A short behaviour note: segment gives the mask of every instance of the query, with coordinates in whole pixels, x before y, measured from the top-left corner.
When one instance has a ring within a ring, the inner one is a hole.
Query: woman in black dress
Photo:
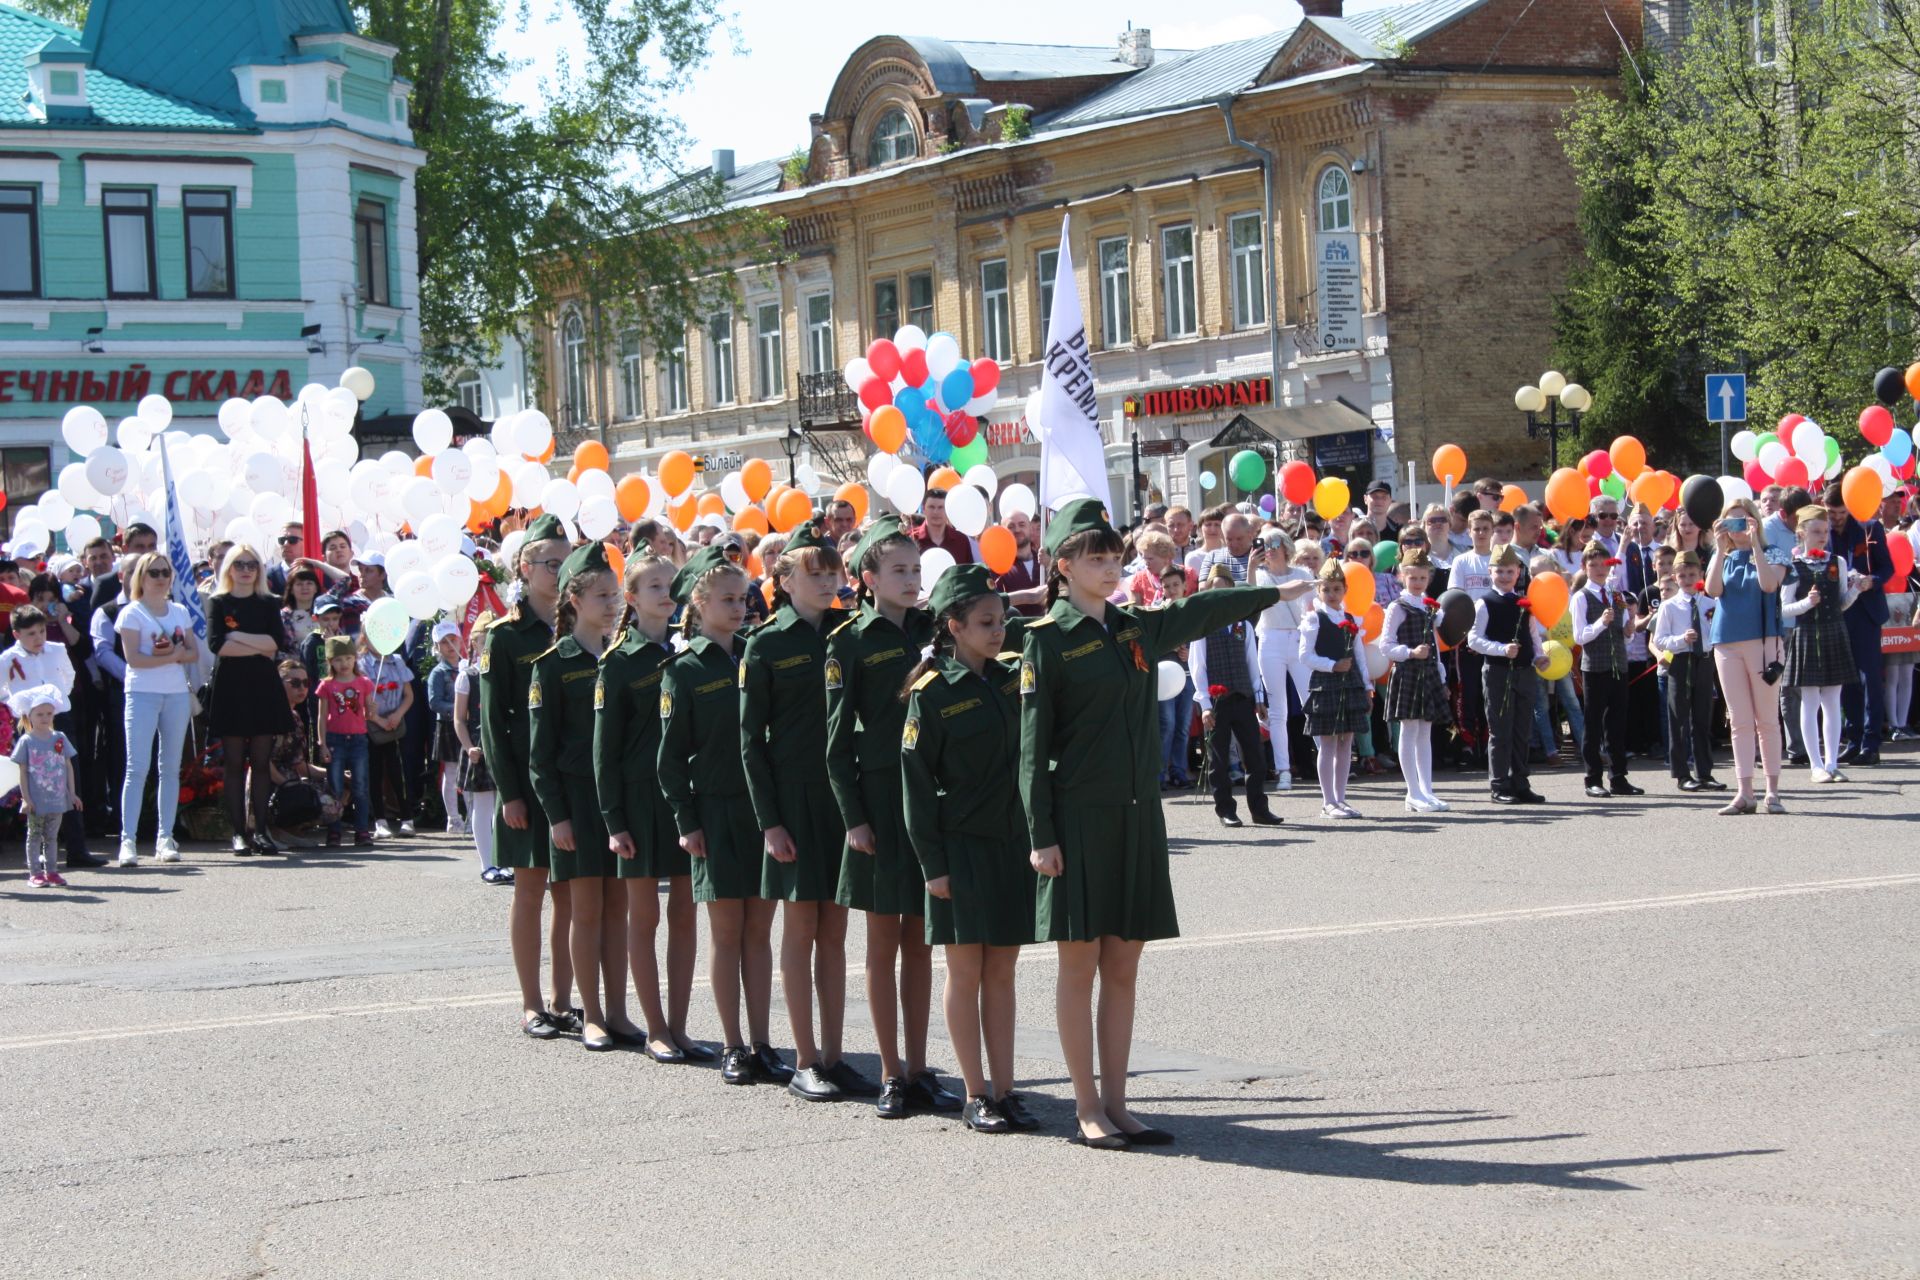
[[[208,648],[216,657],[207,688],[209,733],[222,739],[224,763],[224,792],[233,829],[233,852],[240,856],[280,853],[267,833],[268,803],[272,789],[270,763],[275,737],[293,731],[294,719],[276,669],[276,655],[282,643],[280,602],[263,590],[262,558],[249,546],[237,543],[227,552],[218,577],[218,592],[208,601]],[[249,769],[256,826],[249,840],[247,816],[247,777]]]

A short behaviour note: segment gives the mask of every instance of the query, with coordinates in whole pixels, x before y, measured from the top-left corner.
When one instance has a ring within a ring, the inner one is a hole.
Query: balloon
[[[857,395],[861,404],[871,410],[878,410],[892,403],[893,395],[886,380],[874,376],[859,388]]]
[[[1458,588],[1445,591],[1439,599],[1438,617],[1436,621],[1436,635],[1449,646],[1457,646],[1463,642],[1473,624],[1475,612],[1475,598],[1467,592]]]
[[[1627,492],[1627,484],[1619,472],[1615,471],[1600,483],[1601,494],[1618,501],[1623,499]]]
[[[362,627],[376,653],[385,656],[394,653],[404,640],[410,621],[406,607],[398,598],[386,597],[374,602],[362,617]]]
[[[865,358],[872,376],[889,383],[901,371],[901,353],[893,342],[885,338],[878,338],[868,347]]]
[[[997,389],[1001,375],[1000,365],[991,358],[982,357],[972,362],[970,369],[972,375],[974,394],[978,396]]]
[[[605,498],[611,500],[616,496],[616,483],[609,473],[603,470],[586,470],[580,472],[575,484],[580,493],[583,503],[590,498]]]
[[[1297,506],[1304,506],[1312,500],[1316,481],[1314,471],[1310,464],[1302,460],[1293,460],[1282,465],[1280,469],[1280,483],[1282,494],[1288,502]]]
[[[1915,363],[1906,370],[1904,376],[1904,385],[1910,397],[1920,401],[1920,363]]]
[[[1017,512],[1031,518],[1038,511],[1038,504],[1033,490],[1025,484],[1017,482],[1002,489],[998,501],[998,509],[1003,520],[1009,518]]]
[[[587,440],[576,446],[573,457],[574,465],[583,471],[606,471],[610,464],[610,456],[607,447],[597,440]]]
[[[964,474],[969,473],[986,464],[990,456],[990,451],[984,438],[977,435],[966,444],[953,449],[949,457],[950,466]]]
[[[372,396],[376,384],[374,376],[369,370],[358,366],[352,366],[343,370],[338,379],[338,385],[352,392],[356,399],[363,402]]]
[[[439,592],[433,579],[426,571],[416,570],[401,578],[395,583],[394,594],[411,618],[424,621],[433,617],[439,612]]]
[[[752,500],[748,496],[738,473],[727,475],[721,482],[720,493],[728,513],[737,513],[750,505]]]
[[[739,474],[741,483],[749,499],[753,501],[759,501],[765,497],[772,483],[772,468],[766,460],[755,458],[747,461]]]
[[[69,410],[62,419],[62,436],[70,450],[84,459],[96,449],[107,444],[108,428],[105,420],[98,410],[88,405],[80,405]]]
[[[1273,515],[1277,508],[1277,502],[1273,493],[1264,493],[1260,498],[1258,505],[1259,510],[1269,517]]]
[[[1862,410],[1858,420],[1859,430],[1869,443],[1877,447],[1884,446],[1888,441],[1894,428],[1894,421],[1890,412],[1883,405],[1874,405]]]
[[[1348,612],[1364,612],[1364,607],[1375,600],[1376,585],[1373,572],[1365,566],[1352,562],[1344,562],[1341,567],[1346,579],[1348,594],[1346,605]]]
[[[910,515],[918,512],[927,486],[919,471],[912,466],[899,466],[887,478],[886,495],[901,514]],[[927,574],[923,556],[923,586],[929,586],[931,581]]]
[[[1557,521],[1564,522],[1585,516],[1590,509],[1591,497],[1583,477],[1572,468],[1563,467],[1556,470],[1548,480],[1545,489],[1545,499],[1549,511]]]
[[[1608,448],[1608,458],[1613,468],[1622,474],[1626,481],[1631,482],[1646,470],[1646,452],[1644,446],[1636,437],[1622,436],[1616,438]]]
[[[456,613],[465,607],[478,587],[480,576],[478,568],[471,559],[456,552],[439,559],[434,565],[431,576],[434,583],[440,607],[447,612]]]
[[[1555,681],[1568,675],[1572,668],[1573,656],[1568,646],[1558,640],[1549,639],[1544,646],[1542,651],[1547,661],[1541,677],[1548,681]]]
[[[583,502],[580,507],[578,522],[580,532],[586,539],[598,541],[613,531],[620,518],[617,506],[614,499],[596,496]]]
[[[726,511],[726,501],[719,491],[710,491],[699,494],[697,501],[696,509],[698,516],[723,515]]]
[[[895,346],[904,353],[916,350],[924,352],[928,345],[928,337],[918,325],[908,324],[896,330],[893,339]]]
[[[1374,544],[1372,549],[1373,567],[1377,573],[1389,573],[1395,570],[1399,562],[1399,546],[1395,541],[1383,540]]]
[[[886,491],[886,481],[896,467],[900,465],[898,458],[893,453],[883,452],[874,455],[868,459],[866,471],[869,486],[883,495]]]
[[[1838,473],[1838,469],[1841,465],[1841,453],[1838,441],[1830,437],[1823,439],[1823,445],[1825,453],[1825,466],[1823,474],[1830,477]]]
[[[931,376],[928,370],[926,352],[923,347],[908,349],[903,349],[899,377],[904,384],[920,387],[926,384]]]
[[[431,459],[431,477],[444,492],[451,494],[464,494],[473,476],[473,466],[468,456],[464,452],[448,449]]]
[[[270,440],[284,434],[289,422],[289,413],[284,403],[273,396],[263,395],[252,402],[249,413],[249,423],[255,433]]]
[[[550,421],[544,413],[537,409],[529,409],[520,414],[515,439],[519,451],[523,456],[545,460],[554,444],[554,437]]]
[[[1688,478],[1681,487],[1681,504],[1691,520],[1702,530],[1708,529],[1719,516],[1725,505],[1726,499],[1717,482],[1712,477],[1696,475]]]
[[[1899,401],[1905,390],[1905,381],[1901,370],[1889,367],[1883,368],[1876,373],[1874,380],[1874,388],[1876,397],[1882,404],[1891,405]]]
[[[1017,557],[1017,543],[1012,533],[1001,525],[989,525],[979,536],[979,544],[982,562],[997,576],[1011,571]]]
[[[1895,427],[1888,441],[1882,448],[1882,454],[1894,467],[1902,466],[1913,455],[1914,445],[1912,436],[1906,429]]]
[[[105,497],[112,497],[121,493],[127,486],[130,474],[130,465],[126,454],[114,446],[102,444],[87,457],[85,468],[86,481],[96,492]],[[277,473],[278,465],[276,461],[274,465]]]
[[[1741,430],[1732,437],[1730,443],[1730,450],[1734,458],[1743,463],[1753,461],[1757,456],[1757,436],[1750,430]]]
[[[1757,459],[1758,464],[1762,471],[1771,476],[1776,475],[1781,465],[1792,455],[1786,445],[1776,439],[1761,446]]]
[[[959,350],[957,342],[951,334],[939,331],[926,340],[926,350],[928,372],[934,379],[943,380],[959,365]],[[923,580],[930,583],[931,579],[927,579],[923,572]]]
[[[812,516],[812,503],[809,495],[797,489],[788,489],[779,496],[770,515],[770,521],[777,532],[788,532],[806,522]]]
[[[537,504],[547,512],[565,520],[571,520],[577,515],[579,507],[579,495],[575,484],[563,478],[554,478],[543,487]]]
[[[1246,449],[1235,453],[1229,461],[1228,470],[1235,485],[1242,490],[1250,492],[1259,489],[1265,481],[1267,470],[1265,460],[1256,450]]]
[[[658,475],[661,485],[668,497],[675,498],[686,492],[693,482],[694,466],[692,458],[685,451],[675,450],[663,456],[660,461]]]
[[[906,440],[907,430],[906,417],[900,409],[890,404],[876,408],[868,425],[870,434],[876,446],[884,453],[896,455]]]
[[[953,467],[943,466],[934,470],[927,478],[927,489],[937,488],[947,490],[955,489],[962,484],[960,473]]]
[[[956,448],[963,447],[973,442],[977,435],[977,422],[963,410],[956,409],[947,415],[944,422],[944,430],[948,440]]]
[[[942,378],[940,385],[940,393],[942,404],[954,407],[963,406],[973,398],[975,389],[971,369],[963,367],[956,367]]]
[[[221,431],[228,439],[232,439],[236,433],[249,425],[250,402],[235,396],[223,402],[218,410],[217,423]]]
[[[1740,477],[1723,476],[1717,480],[1725,504],[1740,500],[1751,500],[1755,497],[1753,489]]]
[[[1743,476],[1750,488],[1757,491],[1766,487],[1771,481],[1771,477],[1757,458],[1746,463],[1743,468]]]
[[[412,436],[423,455],[431,456],[439,453],[451,444],[453,435],[453,425],[449,416],[440,408],[428,408],[416,415],[412,427]]]
[[[1884,495],[1884,489],[1880,476],[1869,467],[1862,465],[1848,469],[1841,481],[1842,501],[1854,519],[1864,523],[1874,518]]]
[[[989,464],[981,463],[967,468],[963,474],[963,482],[981,490],[983,494],[991,498],[998,488],[998,476]]]
[[[1595,449],[1582,457],[1579,469],[1593,479],[1605,479],[1613,474],[1613,465],[1608,454]]]
[[[1378,640],[1384,628],[1384,609],[1376,602],[1367,609],[1362,616],[1364,641],[1371,642]],[[1384,661],[1379,667],[1369,667],[1370,671],[1385,671]]]
[[[1313,497],[1313,506],[1316,512],[1326,519],[1332,519],[1350,505],[1350,489],[1346,481],[1340,477],[1328,476],[1320,479],[1316,485]]]
[[[764,536],[771,532],[771,525],[766,514],[761,508],[750,506],[736,514],[733,521],[733,529],[743,532],[751,531]]]
[[[841,485],[834,491],[833,498],[835,502],[844,501],[849,503],[854,507],[856,523],[864,524],[869,507],[869,501],[866,489],[856,482],[848,482]]]
[[[1521,486],[1514,484],[1507,484],[1503,486],[1501,498],[1498,509],[1503,512],[1511,513],[1527,503],[1529,497]]]
[[[1567,580],[1557,572],[1546,572],[1532,578],[1526,596],[1531,605],[1533,614],[1543,627],[1551,628],[1567,613],[1570,597]]]
[[[1789,458],[1775,471],[1774,480],[1781,485],[1791,487],[1806,487],[1810,481],[1808,469],[1805,463],[1799,458]]]
[[[1177,662],[1170,660],[1162,660],[1156,667],[1156,691],[1158,700],[1164,702],[1179,695],[1184,690],[1188,671]]]
[[[1884,590],[1890,594],[1899,594],[1907,590],[1907,580],[1915,561],[1914,546],[1909,538],[1897,535],[1889,537],[1887,545],[1894,571],[1893,576]]]
[[[921,560],[922,593],[930,595],[934,585],[942,574],[956,566],[954,557],[942,548],[934,547],[923,553]]]
[[[1791,434],[1782,433],[1782,438],[1790,440],[1793,453],[1797,455],[1823,454],[1824,433],[1817,423],[1803,419],[1791,429]]]
[[[690,493],[687,497],[667,507],[667,514],[674,527],[683,533],[690,530],[697,515],[697,501]]]
[[[865,357],[856,357],[845,366],[843,376],[849,390],[857,395],[863,386],[876,376]]]
[[[1449,443],[1439,446],[1433,454],[1431,465],[1436,480],[1444,484],[1458,484],[1466,475],[1467,460],[1464,450],[1458,445]]]
[[[960,484],[948,491],[946,503],[946,514],[949,521],[964,534],[970,537],[979,537],[986,528],[990,519],[988,499],[977,489],[965,484]]]
[[[1210,473],[1202,473],[1198,478],[1199,487],[1204,491],[1211,491],[1217,485],[1217,478]]]

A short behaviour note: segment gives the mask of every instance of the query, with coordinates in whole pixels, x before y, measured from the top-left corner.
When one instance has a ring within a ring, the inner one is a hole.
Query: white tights
[[[1432,804],[1437,801],[1432,786],[1433,759],[1431,738],[1432,722],[1421,720],[1398,721],[1400,763],[1406,786],[1407,798],[1415,803]]]
[[[440,768],[439,785],[441,798],[449,827],[460,819],[459,801],[458,765],[443,762]]]
[[[1315,735],[1318,777],[1324,804],[1344,804],[1348,777],[1352,762],[1354,734]]]
[[[494,839],[493,820],[496,797],[496,791],[488,791],[467,793],[469,827],[484,869],[494,867]]]
[[[1839,765],[1842,690],[1840,686],[1802,687],[1799,712],[1799,720],[1803,743],[1812,766],[1830,773],[1836,771]],[[1817,720],[1823,713],[1824,717],[1823,732],[1816,733]]]

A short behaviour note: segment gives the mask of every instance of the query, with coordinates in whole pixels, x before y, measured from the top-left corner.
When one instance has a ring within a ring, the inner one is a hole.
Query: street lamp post
[[[797,485],[797,460],[805,438],[804,433],[798,428],[790,424],[781,442],[782,447],[789,464],[789,485]]]
[[[1549,475],[1558,466],[1558,433],[1562,428],[1577,434],[1580,417],[1591,407],[1591,394],[1581,384],[1571,383],[1558,371],[1548,371],[1541,376],[1537,385],[1524,385],[1515,392],[1514,405],[1526,415],[1528,437],[1536,439],[1544,435],[1549,439]],[[1567,410],[1566,421],[1561,421],[1561,409]],[[1543,409],[1547,413],[1544,421],[1538,416]]]

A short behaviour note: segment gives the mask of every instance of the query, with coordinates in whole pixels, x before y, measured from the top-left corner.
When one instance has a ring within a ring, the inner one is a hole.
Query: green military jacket
[[[745,797],[747,789],[739,728],[740,702],[735,652],[741,642],[726,647],[707,637],[698,635],[687,648],[664,665],[657,709],[661,730],[658,758],[658,784],[674,814],[676,828],[683,836],[703,828],[698,797]]]
[[[791,606],[784,606],[748,638],[740,666],[740,732],[747,787],[757,822],[762,830],[791,824],[782,817],[777,783],[789,786],[815,782],[826,786],[826,637],[821,629],[808,624]],[[830,610],[821,625],[835,626],[839,616]]]
[[[898,770],[902,727],[906,718],[906,706],[901,697],[905,680],[933,635],[933,618],[919,608],[907,611],[904,629],[891,622],[871,603],[863,603],[858,612],[830,632],[826,647],[825,684],[828,714],[827,765],[835,799],[848,829],[870,822],[861,792],[862,774]]]
[[[528,771],[530,740],[527,716],[529,686],[535,660],[553,645],[552,628],[523,603],[489,627],[485,634],[479,669],[480,680],[482,747],[501,805],[534,798]]]
[[[594,771],[593,748],[594,701],[599,661],[569,633],[534,661],[527,699],[530,724],[529,779],[534,792],[550,824],[586,819],[589,815],[574,813],[568,787],[584,781],[591,787]]]
[[[651,816],[661,802],[656,780],[661,738],[660,700],[664,668],[674,655],[668,645],[651,641],[638,630],[623,631],[600,660],[592,738],[593,769],[601,811],[610,833],[643,833],[650,829]]]
[[[927,880],[949,874],[948,840],[955,835],[1017,840],[1024,834],[1025,822],[1016,781],[1020,747],[1019,674],[1017,655],[1007,652],[976,675],[956,659],[946,658],[915,681],[898,747],[908,831]]]
[[[1055,824],[1057,804],[1122,805],[1158,801],[1161,755],[1158,724],[1157,662],[1175,649],[1226,625],[1251,619],[1280,598],[1275,588],[1236,587],[1208,590],[1158,609],[1106,605],[1101,620],[1086,615],[1064,596],[1026,628],[1020,675],[1022,735],[1020,782],[1033,847],[1043,848],[1060,843]]]

